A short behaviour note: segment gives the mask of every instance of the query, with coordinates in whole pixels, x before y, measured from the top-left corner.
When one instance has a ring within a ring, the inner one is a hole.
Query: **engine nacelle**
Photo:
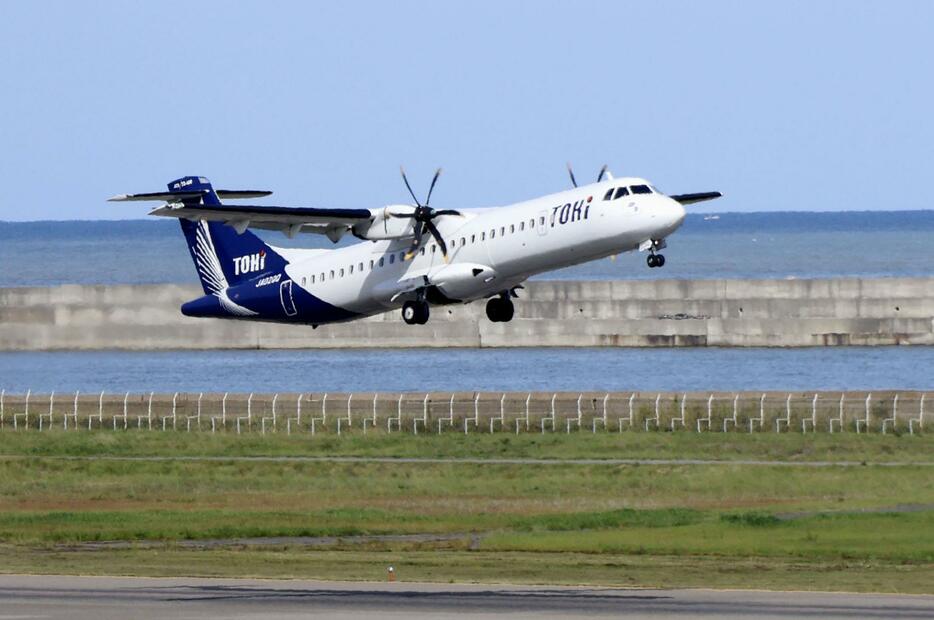
[[[367,223],[365,229],[359,225],[354,227],[354,231],[358,236],[370,240],[387,240],[414,237],[414,219],[404,217],[393,217],[392,214],[409,214],[414,213],[415,207],[408,205],[389,205],[378,212],[372,221]]]

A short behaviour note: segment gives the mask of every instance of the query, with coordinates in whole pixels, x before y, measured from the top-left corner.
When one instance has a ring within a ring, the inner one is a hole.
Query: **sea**
[[[925,389],[934,386],[934,347],[848,347],[803,349],[609,349],[400,349],[276,351],[62,352],[22,353],[0,352],[0,388],[8,391],[95,390],[136,391],[281,391],[666,390]],[[643,254],[627,254],[545,274],[536,279],[592,280],[670,278],[698,279],[934,276],[934,211],[824,212],[796,212],[689,214],[682,228],[669,238],[664,269],[647,269]],[[134,221],[0,222],[0,287],[106,284],[198,283],[179,225],[173,221]],[[261,234],[270,244],[288,247],[334,247],[325,238],[310,234],[291,240],[278,233]]]

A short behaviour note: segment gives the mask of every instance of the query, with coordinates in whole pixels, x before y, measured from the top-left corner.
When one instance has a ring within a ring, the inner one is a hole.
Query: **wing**
[[[714,191],[715,192],[709,192],[693,193],[674,195],[668,196],[671,198],[684,205],[710,200],[722,197],[722,193]]]
[[[200,205],[185,206],[165,205],[151,211],[150,215],[191,219],[196,220],[225,222],[241,232],[247,228],[282,231],[291,238],[298,233],[317,233],[339,238],[352,227],[372,220],[375,214],[368,209],[342,209],[243,205],[224,205],[220,206]]]

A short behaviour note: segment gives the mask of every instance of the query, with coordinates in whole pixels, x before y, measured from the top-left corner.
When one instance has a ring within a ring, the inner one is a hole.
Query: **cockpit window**
[[[616,190],[616,192],[614,198],[614,200],[620,198],[620,197],[629,195],[629,190],[625,187],[621,187]]]
[[[651,194],[652,192],[649,186],[645,185],[635,185],[630,188],[633,194]]]
[[[613,196],[614,189],[610,188],[606,193],[603,199],[604,200],[611,200]]]

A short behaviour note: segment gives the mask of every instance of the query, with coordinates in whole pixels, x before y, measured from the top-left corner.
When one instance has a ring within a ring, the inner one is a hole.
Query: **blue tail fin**
[[[284,258],[249,230],[238,234],[234,228],[224,223],[180,219],[180,223],[205,293],[216,294],[227,288],[269,273],[280,273],[287,263]],[[199,204],[217,206],[221,204],[209,181],[202,177],[184,177],[167,184],[171,193],[201,193],[200,197],[182,199],[183,203],[192,205]]]

